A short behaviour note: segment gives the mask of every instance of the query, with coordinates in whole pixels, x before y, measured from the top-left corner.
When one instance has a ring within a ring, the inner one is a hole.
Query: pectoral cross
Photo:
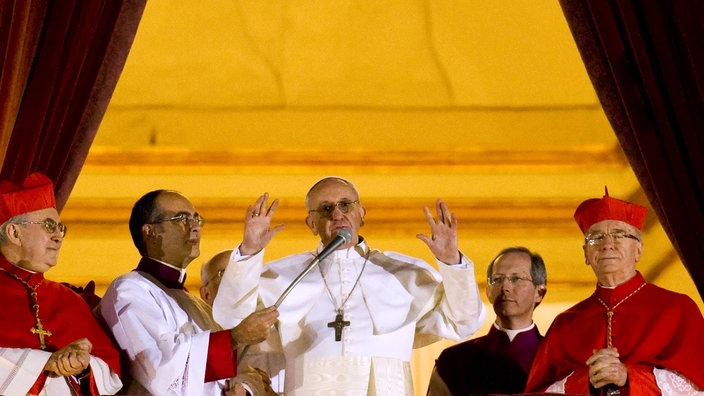
[[[40,347],[43,351],[44,350],[46,349],[45,336],[50,336],[53,334],[49,331],[44,329],[42,325],[41,321],[37,320],[37,324],[36,328],[32,328],[31,327],[30,332],[38,335],[40,342]]]
[[[334,321],[327,323],[327,327],[334,328],[335,330],[335,341],[341,341],[342,331],[344,327],[350,326],[350,321],[343,321],[344,312],[339,310]]]

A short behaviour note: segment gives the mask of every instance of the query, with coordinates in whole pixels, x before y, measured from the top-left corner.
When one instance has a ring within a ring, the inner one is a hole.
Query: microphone
[[[331,254],[331,253],[342,245],[352,241],[352,231],[348,228],[341,228],[335,237],[308,265],[294,280],[281,295],[274,305],[278,308],[281,303],[290,292],[310,270],[316,266],[321,261]]]
[[[316,257],[314,261],[316,260],[319,262],[323,260],[335,250],[342,245],[351,241],[352,239],[352,234],[350,228],[341,228],[336,236]]]
[[[307,274],[321,261],[331,254],[335,250],[342,245],[352,241],[352,231],[348,228],[341,228],[335,237],[308,265],[293,281],[284,291],[274,305],[278,309],[280,305],[293,288],[300,282],[303,277]],[[251,345],[247,345],[238,355],[238,361],[242,360]]]

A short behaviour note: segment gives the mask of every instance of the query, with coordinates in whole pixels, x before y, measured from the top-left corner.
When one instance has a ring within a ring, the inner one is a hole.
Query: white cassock
[[[334,252],[303,278],[279,307],[278,333],[285,360],[285,394],[290,395],[413,395],[410,362],[412,348],[427,345],[443,338],[459,341],[469,338],[480,326],[486,314],[475,279],[473,263],[463,255],[461,265],[438,264],[440,273],[422,260],[391,252],[370,251],[363,241],[355,247]],[[258,305],[271,306],[314,257],[312,253],[296,254],[262,266],[263,252],[242,259],[236,249],[224,274],[213,308],[213,317],[224,327],[234,326],[255,310]],[[338,310],[342,311],[344,321],[350,323],[342,329],[340,342],[335,340],[336,332],[333,326]]]
[[[0,395],[24,394],[24,390],[30,389],[40,375],[44,371],[44,367],[52,353],[44,350],[27,348],[0,348]],[[90,356],[90,368],[97,387],[101,394],[114,394],[123,386],[119,378],[101,358]],[[48,377],[39,395],[66,396],[73,395],[72,390],[67,383],[65,377]]]
[[[185,395],[192,396],[207,395],[220,396],[225,381],[204,382],[210,332],[197,324],[166,291],[156,285],[138,272],[132,271],[117,278],[109,287],[100,304],[100,313],[121,348],[127,352],[131,374],[134,378],[126,392],[130,395]]]

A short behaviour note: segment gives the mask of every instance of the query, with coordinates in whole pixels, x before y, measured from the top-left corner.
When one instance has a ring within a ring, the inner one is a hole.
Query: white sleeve
[[[51,355],[51,352],[26,348],[0,348],[0,394],[5,395],[26,394],[38,379]],[[122,383],[118,375],[101,359],[91,355],[90,360],[90,368],[100,394],[116,394],[122,387]],[[43,391],[49,394],[70,394],[63,376],[57,378],[47,378]]]
[[[111,395],[117,393],[122,387],[122,383],[118,375],[110,369],[110,367],[101,359],[91,355],[90,360],[90,368],[97,387],[101,395]]]
[[[161,290],[154,286],[148,286],[147,282],[133,272],[117,279],[107,290],[99,306],[101,315],[121,348],[126,351],[131,374],[135,380],[152,394],[164,395],[173,394],[192,394],[189,390],[193,388],[203,389],[210,332],[197,329],[190,321],[186,313],[169,297]]]
[[[34,384],[42,372],[46,363],[51,355],[51,353],[46,351],[36,349],[24,348],[0,348],[0,395],[22,395],[26,394]]]
[[[666,369],[654,368],[653,372],[658,386],[661,390],[663,396],[689,396],[704,395],[704,391],[702,391],[694,384],[686,378],[678,373],[678,372]]]
[[[256,310],[257,306],[259,282],[263,267],[264,249],[253,256],[239,257],[239,251],[235,249],[222,276],[221,282],[213,306],[213,317],[218,324],[227,329],[235,326]]]
[[[436,289],[434,298],[426,308],[427,312],[417,324],[417,332],[425,334],[432,334],[447,339],[458,341],[466,340],[480,328],[486,316],[486,309],[481,299],[474,273],[474,264],[466,256],[462,255],[462,265],[448,265],[438,261],[437,265],[443,280]],[[417,339],[415,347],[422,346]]]

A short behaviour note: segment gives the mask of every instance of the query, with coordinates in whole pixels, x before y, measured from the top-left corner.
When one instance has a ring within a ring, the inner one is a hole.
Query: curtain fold
[[[20,181],[28,174],[35,171],[43,172],[54,181],[58,210],[63,207],[75,183],[111,97],[137,30],[146,0],[47,0],[31,2],[19,0],[2,2],[0,13],[1,29],[0,44],[5,51],[2,66],[0,105],[1,136],[6,147],[0,178]]]
[[[650,203],[697,287],[700,295],[704,296],[704,247],[700,234],[704,226],[704,22],[704,2],[693,0],[663,1],[646,1],[560,0],[562,9],[605,113]]]

